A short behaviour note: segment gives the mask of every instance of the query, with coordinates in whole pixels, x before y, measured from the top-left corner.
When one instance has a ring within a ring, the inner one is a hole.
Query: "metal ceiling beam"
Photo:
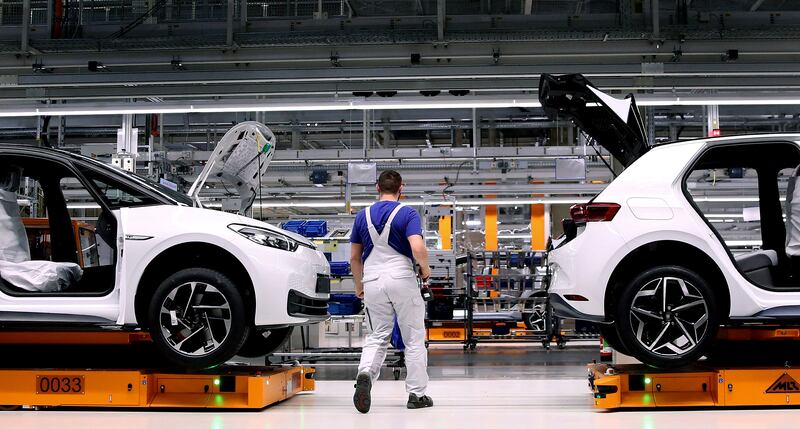
[[[764,76],[786,77],[800,75],[800,63],[792,62],[766,64],[745,62],[729,63],[663,63],[663,72],[651,73],[643,71],[641,63],[616,64],[572,65],[504,66],[436,66],[369,68],[350,68],[251,70],[160,72],[142,73],[44,74],[20,75],[15,86],[42,88],[47,87],[82,87],[129,86],[132,81],[139,86],[189,84],[255,84],[270,83],[416,81],[422,80],[439,81],[514,79],[529,79],[531,89],[536,87],[541,73],[559,74],[581,72],[589,78],[614,76],[619,77],[705,77]]]

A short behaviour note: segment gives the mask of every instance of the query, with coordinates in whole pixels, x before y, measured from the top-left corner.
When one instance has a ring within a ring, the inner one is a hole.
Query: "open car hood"
[[[579,74],[559,75],[541,74],[539,88],[539,99],[546,114],[552,119],[570,119],[600,145],[605,148],[620,162],[627,167],[651,148],[647,140],[642,120],[632,93],[621,100],[605,94],[592,85],[584,76]]]
[[[252,205],[258,193],[261,179],[265,174],[268,166],[274,155],[276,138],[269,128],[259,122],[250,121],[240,123],[231,128],[220,140],[201,173],[192,185],[188,194],[195,202],[196,206],[202,207],[199,195],[209,177],[216,177],[228,187],[237,188],[240,200],[239,214],[244,214]]]

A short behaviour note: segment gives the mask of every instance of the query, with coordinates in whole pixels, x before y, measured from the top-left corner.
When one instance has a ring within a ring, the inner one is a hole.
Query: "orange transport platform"
[[[750,407],[773,406],[800,406],[800,369],[773,367],[705,367],[700,365],[676,370],[661,370],[641,365],[622,365],[590,364],[589,368],[589,382],[596,408],[607,409],[698,407]]]
[[[124,370],[48,369],[0,369],[0,409],[62,407],[165,408],[263,409],[268,406],[288,399],[299,393],[315,390],[314,368],[297,366],[293,367],[222,367],[203,372],[191,373],[167,373],[136,369]]]

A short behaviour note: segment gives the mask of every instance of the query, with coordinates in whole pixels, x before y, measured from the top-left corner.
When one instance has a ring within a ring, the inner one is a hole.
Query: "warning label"
[[[789,393],[800,393],[800,385],[790,375],[785,373],[780,377],[767,389],[765,393],[780,393],[784,394]]]

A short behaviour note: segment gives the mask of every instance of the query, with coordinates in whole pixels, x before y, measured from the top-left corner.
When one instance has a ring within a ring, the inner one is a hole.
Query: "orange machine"
[[[718,368],[698,366],[687,370],[665,371],[649,368],[643,365],[626,365],[612,366],[604,364],[591,364],[589,368],[589,378],[596,408],[609,409],[636,408],[715,407],[748,406],[796,406],[800,404],[800,369],[786,368]]]
[[[691,367],[672,370],[663,370],[635,364],[622,365],[596,364],[588,365],[589,381],[596,408],[608,409],[700,407],[769,406],[800,406],[800,369],[793,368],[788,365],[780,366],[707,365],[699,363]],[[740,341],[800,340],[800,329],[780,327],[760,327],[756,328],[725,328],[720,331],[719,340]]]
[[[260,409],[288,399],[299,393],[315,390],[314,369],[302,367],[281,367],[247,369],[235,368],[223,369],[212,372],[171,374],[142,370],[100,370],[46,369],[0,370],[0,403],[5,410],[33,407],[37,408],[48,407],[179,408]]]

